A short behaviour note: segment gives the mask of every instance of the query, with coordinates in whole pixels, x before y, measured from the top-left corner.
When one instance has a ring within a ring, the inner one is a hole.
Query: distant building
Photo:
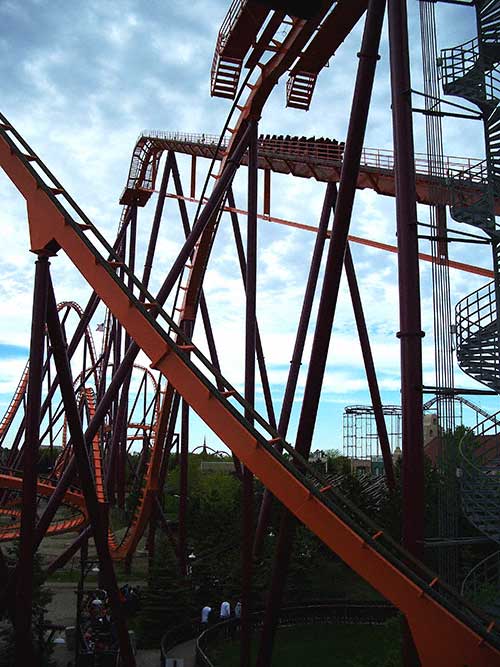
[[[316,450],[312,452],[311,452],[309,456],[309,461],[312,463],[326,463],[328,459],[328,454],[325,452],[321,450]]]
[[[423,415],[423,434],[424,446],[425,446],[436,437],[438,436],[439,430],[438,419],[437,414],[433,413],[429,413]]]
[[[220,473],[231,474],[235,472],[234,463],[231,461],[202,461],[200,464],[200,469],[202,473],[212,473],[216,472]]]

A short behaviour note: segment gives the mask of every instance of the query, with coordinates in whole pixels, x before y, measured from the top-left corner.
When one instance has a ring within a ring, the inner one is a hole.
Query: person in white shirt
[[[223,620],[227,620],[229,619],[231,614],[230,604],[228,601],[224,601],[221,603],[220,612],[220,619]]]
[[[209,606],[205,606],[202,608],[201,615],[201,621],[202,625],[208,625],[209,618],[210,612],[211,614],[212,608]]]

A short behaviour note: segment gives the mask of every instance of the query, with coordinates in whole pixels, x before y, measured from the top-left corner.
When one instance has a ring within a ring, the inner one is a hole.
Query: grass
[[[361,625],[332,625],[298,626],[278,629],[272,663],[272,667],[322,667],[326,664],[331,664],[337,667],[398,667],[402,666],[401,653],[401,637],[398,618],[379,626]],[[239,663],[239,641],[221,642],[208,655],[216,667],[233,667]],[[258,644],[258,636],[252,641],[252,655],[256,655]]]

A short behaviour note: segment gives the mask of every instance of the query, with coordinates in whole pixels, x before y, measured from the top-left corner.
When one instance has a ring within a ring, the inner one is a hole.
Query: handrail
[[[475,103],[498,101],[500,94],[500,80],[495,69],[496,61],[484,54],[478,37],[455,47],[441,50],[441,56],[439,60],[440,77],[445,88],[450,87],[466,77],[475,74],[474,85],[476,92]],[[472,100],[474,95],[472,87],[462,96]]]
[[[458,302],[455,309],[456,313],[457,323],[460,327],[460,331],[463,331],[463,335],[470,334],[472,327],[475,333],[496,321],[497,315],[495,289],[495,282],[491,281],[483,286],[479,289],[469,294]],[[462,321],[467,322],[469,326],[464,330],[461,325]]]
[[[238,18],[242,12],[247,0],[233,0],[224,19],[218,34],[211,70],[211,87],[213,88],[215,78],[216,78],[217,67],[222,49],[223,49],[227,42],[233,28]]]
[[[261,135],[258,141],[260,154],[276,153],[276,158],[280,155],[305,156],[336,163],[340,162],[342,158],[341,144],[335,143],[330,140],[323,140],[292,137],[288,139],[275,137],[266,138]],[[137,145],[149,139],[154,139],[201,146],[211,146],[218,144],[220,150],[224,150],[229,144],[229,140],[225,137],[219,144],[219,136],[207,133],[189,133],[177,131],[144,130],[137,139]],[[470,171],[473,183],[477,180],[477,170],[484,160],[478,158],[451,156],[444,156],[443,171],[451,178],[457,177],[462,173]],[[394,150],[363,147],[361,161],[362,166],[394,172]],[[424,175],[429,175],[429,162],[427,154],[421,153],[415,153],[415,164],[417,173]],[[135,187],[138,171],[134,177],[132,169],[127,184],[128,189]]]
[[[490,583],[492,578],[496,579],[495,584],[497,584],[500,576],[500,550],[490,554],[474,566],[468,573],[464,579],[461,586],[461,594],[465,596],[469,593],[469,598],[471,594],[469,591],[471,587],[474,587],[474,595],[477,591],[477,579],[482,577],[482,585]],[[493,570],[493,576],[491,579],[489,575]]]
[[[313,603],[297,606],[292,606],[281,608],[279,616],[279,623],[288,625],[295,624],[319,623],[323,620],[330,623],[337,620],[341,623],[351,620],[353,621],[361,619],[365,622],[377,624],[382,623],[396,615],[399,610],[387,602],[334,600],[329,602]],[[232,617],[226,621],[212,623],[199,634],[200,625],[199,619],[195,618],[169,629],[162,637],[160,643],[161,660],[165,660],[168,653],[179,644],[192,638],[196,638],[197,657],[206,661],[207,666],[211,664],[202,647],[206,645],[213,634],[224,628],[237,625],[240,621],[236,617]],[[251,613],[251,623],[255,628],[262,624],[265,610],[257,610]]]
[[[399,612],[393,605],[377,602],[360,602],[341,601],[330,603],[285,607],[280,610],[278,621],[278,625],[296,625],[330,623],[348,624],[362,621],[365,624],[381,624],[393,617]],[[206,653],[209,641],[221,635],[227,640],[232,633],[227,628],[236,628],[241,620],[232,616],[230,619],[213,624],[201,633],[196,639],[196,658],[207,667],[216,667]],[[259,610],[250,614],[250,623],[253,628],[262,626],[264,618],[264,612]]]

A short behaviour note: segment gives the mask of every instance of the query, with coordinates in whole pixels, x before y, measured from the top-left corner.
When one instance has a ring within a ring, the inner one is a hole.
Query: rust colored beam
[[[33,577],[34,537],[37,501],[37,466],[38,460],[43,361],[47,304],[47,292],[49,284],[49,263],[47,254],[40,254],[36,262],[34,286],[30,350],[30,370],[28,382],[28,397],[26,411],[26,439],[24,444],[21,518],[18,575],[16,579],[16,608],[14,630],[16,665],[35,665],[35,656],[31,630],[33,598]]]
[[[446,260],[445,263],[451,268],[490,278],[494,278],[494,271],[485,268],[452,260]],[[262,220],[311,232],[318,233],[317,227],[273,216],[258,214],[258,218]],[[398,253],[398,247],[393,245],[352,235],[349,235],[347,239],[351,242],[379,249],[393,253]],[[225,205],[224,211],[247,215],[247,210]],[[419,253],[419,259],[428,262],[435,263],[437,259],[426,253]],[[168,193],[167,198],[179,198],[179,194]],[[197,204],[199,200],[182,197],[183,199]],[[326,236],[330,237],[330,232],[326,231]]]
[[[379,44],[385,10],[385,0],[370,0],[364,30],[354,91],[339,190],[335,208],[333,227],[329,245],[319,306],[296,439],[296,450],[306,459],[309,455],[316,419],[340,285],[343,263],[352,211],[361,156],[378,54]],[[278,543],[256,667],[270,667],[275,634],[286,581],[294,534],[294,523],[290,514],[284,509],[281,523]]]
[[[253,119],[250,123],[248,170],[248,198],[247,243],[245,282],[245,366],[244,397],[248,404],[253,407],[255,402],[256,317],[257,267],[257,213],[258,191],[258,154],[257,150],[258,122]],[[254,497],[252,472],[244,465],[243,470],[242,565],[241,605],[240,667],[251,667],[251,626],[250,619],[252,599],[253,556],[252,552],[253,532],[253,507]],[[246,409],[245,418],[253,425],[253,414]]]
[[[264,169],[264,186],[263,209],[263,213],[266,217],[270,215],[271,197],[271,169]]]
[[[196,155],[192,155],[191,162],[191,173],[190,192],[190,196],[193,198],[197,197],[196,196]]]
[[[344,260],[344,264],[350,292],[365,368],[370,394],[383,460],[385,474],[388,487],[391,493],[395,493],[395,481],[392,456],[390,446],[380,393],[365,318],[353,261],[349,245],[347,245]]]
[[[48,294],[47,315],[47,323],[55,362],[58,374],[62,397],[73,444],[73,449],[83,494],[89,516],[102,575],[102,580],[108,593],[111,609],[117,632],[120,648],[120,654],[124,667],[135,667],[135,661],[126,625],[115,573],[108,546],[107,522],[102,515],[102,508],[97,498],[93,474],[82,428],[77,404],[73,389],[73,380],[63,335],[61,330],[54,293],[50,285]]]
[[[256,321],[255,327],[257,363],[258,363],[268,420],[272,427],[276,429],[276,420],[270,385],[266,367],[262,342],[258,322]],[[228,190],[228,200],[231,209],[231,218],[236,247],[243,284],[246,290],[246,260],[238,217],[234,208],[234,197],[232,189]]]
[[[403,528],[403,545],[418,558],[423,557],[424,519],[424,477],[422,383],[422,338],[424,334],[421,326],[418,250],[418,236],[411,95],[406,4],[405,0],[388,0],[392,109],[396,164],[396,209],[398,244],[399,299],[400,307],[400,333],[401,372],[402,434]]]
[[[324,21],[315,36],[301,54],[291,71],[292,75],[301,72],[318,73],[323,69],[345,39],[351,32],[366,10],[369,0],[338,0],[332,11]]]
[[[286,438],[290,418],[303,355],[304,348],[322,259],[328,225],[337,197],[337,186],[334,182],[327,185],[321,214],[307,282],[293,352],[278,425],[278,431],[282,437]],[[254,541],[254,556],[256,557],[260,554],[269,521],[272,503],[272,496],[269,490],[265,489],[260,509]]]

